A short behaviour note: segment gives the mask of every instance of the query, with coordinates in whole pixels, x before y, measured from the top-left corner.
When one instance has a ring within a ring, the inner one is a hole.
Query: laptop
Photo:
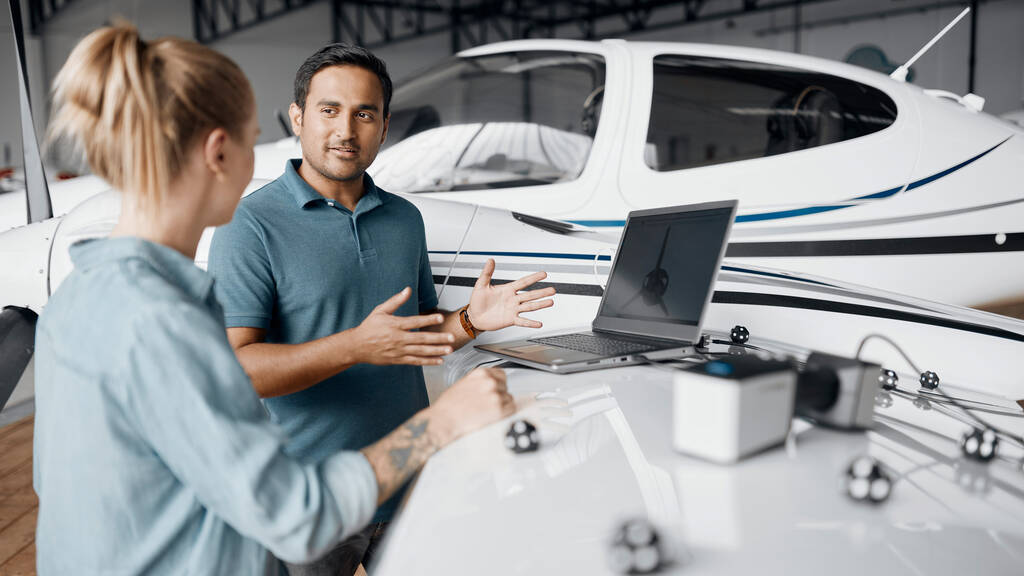
[[[598,312],[590,331],[479,345],[475,348],[527,366],[558,373],[570,373],[681,356],[693,352],[726,246],[737,205],[736,200],[636,211],[629,213],[612,266]]]

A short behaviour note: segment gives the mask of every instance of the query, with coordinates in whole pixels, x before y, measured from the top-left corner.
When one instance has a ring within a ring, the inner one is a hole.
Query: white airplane
[[[446,63],[403,84],[395,93],[388,141],[370,170],[378,184],[390,191],[507,209],[618,233],[629,209],[738,198],[741,207],[727,256],[734,261],[811,273],[940,301],[971,306],[1024,298],[1024,200],[1018,184],[1024,177],[1024,127],[984,113],[982,97],[923,89],[895,78],[852,65],[791,53],[715,45],[605,41],[527,40],[494,44],[463,51]],[[294,138],[258,147],[256,178],[272,179],[280,172],[284,159],[301,155]],[[104,187],[92,177],[52,186],[56,213],[61,214]],[[17,196],[0,197],[0,211],[12,226],[23,213]]]
[[[721,267],[703,326],[716,341],[728,342],[730,328],[740,323],[752,331],[751,345],[803,359],[810,348],[851,357],[868,334],[882,334],[897,342],[920,369],[938,372],[944,392],[967,402],[988,423],[1001,429],[998,457],[982,465],[961,454],[961,439],[978,425],[966,415],[950,419],[937,400],[918,388],[919,375],[897,351],[878,340],[868,340],[861,356],[897,371],[908,396],[877,391],[874,432],[837,432],[795,421],[795,448],[776,449],[735,466],[721,466],[678,454],[671,450],[671,383],[663,369],[641,366],[564,376],[512,369],[509,382],[513,393],[565,401],[568,413],[554,419],[527,412],[540,429],[544,443],[538,455],[516,458],[501,446],[508,421],[492,426],[449,447],[428,464],[400,515],[380,563],[381,574],[427,574],[440,565],[450,574],[606,574],[606,547],[617,522],[633,516],[653,521],[678,560],[664,572],[687,573],[691,565],[743,571],[769,552],[791,574],[818,574],[827,554],[845,568],[836,573],[905,574],[908,562],[927,573],[944,566],[975,567],[977,573],[1006,574],[1024,552],[1024,450],[1019,440],[1024,434],[1024,321],[806,275],[727,262]],[[578,327],[596,314],[618,235],[494,208],[410,195],[426,222],[428,248],[441,307],[453,309],[464,304],[486,257],[497,259],[496,281],[511,280],[530,270],[545,269],[558,292],[555,307],[531,315],[544,322],[546,334]],[[16,287],[23,308],[4,310],[0,326],[44,308],[48,295],[72,269],[67,247],[81,239],[105,236],[117,221],[119,194],[109,190],[86,200],[67,215],[0,235],[0,270],[17,261],[27,273]],[[852,460],[865,453],[882,462],[894,480],[890,500],[877,506],[849,500],[837,485]],[[432,396],[473,367],[495,359],[471,348],[447,357],[444,370],[427,370],[427,386]],[[480,343],[538,334],[522,328],[481,335]],[[197,253],[197,264],[204,265],[213,230],[208,230]],[[22,375],[21,389],[31,386],[31,368]],[[857,536],[877,534],[890,547]]]
[[[1024,201],[1019,184],[1024,178],[1024,128],[982,112],[983,98],[926,89],[853,65],[790,53],[716,45],[606,41],[525,40],[494,44],[463,51],[446,63],[403,84],[395,93],[388,143],[369,171],[381,186],[392,191],[503,208],[618,232],[629,210],[736,198],[741,207],[727,256],[734,261],[797,270],[957,304],[977,305],[1024,296]]]
[[[881,416],[898,421],[895,427],[915,434],[858,435],[928,470],[927,458],[935,459],[940,480],[928,489],[941,494],[937,503],[929,490],[913,489],[921,474],[907,476],[889,503],[896,507],[829,506],[827,517],[804,516],[801,507],[787,508],[790,520],[800,525],[851,527],[887,534],[905,529],[914,543],[938,550],[962,550],[961,536],[967,534],[973,544],[985,540],[987,549],[1000,556],[979,563],[998,569],[1020,556],[1020,543],[1024,542],[1024,493],[1019,491],[1024,429],[1024,390],[1020,376],[1024,364],[1024,325],[1022,321],[858,285],[846,281],[752,265],[730,255],[719,273],[703,326],[713,338],[724,342],[733,325],[745,325],[752,334],[750,344],[803,358],[809,349],[852,357],[863,343],[861,355],[903,375],[903,386],[919,397],[917,370],[910,370],[904,352],[919,368],[941,374],[942,390],[959,398],[1001,431],[999,453],[977,475],[991,480],[997,502],[986,501],[986,495],[960,488],[953,473],[967,465],[959,444],[962,435],[979,425],[965,412],[957,419],[940,420],[939,410],[921,410],[908,404]],[[529,510],[549,510],[555,523],[566,528],[562,542],[579,548],[545,548],[526,524],[505,525],[479,500],[444,492],[442,462],[480,463],[481,450],[501,448],[483,441],[496,429],[467,439],[441,455],[442,464],[427,466],[421,487],[414,489],[409,510],[393,536],[402,556],[387,555],[380,568],[400,574],[418,571],[403,563],[411,551],[431,548],[412,534],[429,535],[416,527],[443,512],[430,507],[429,502],[451,503],[446,513],[459,515],[471,527],[502,529],[500,538],[528,559],[534,553],[572,571],[582,571],[600,553],[601,541],[594,534],[607,528],[603,525],[586,528],[572,516],[582,510],[549,506],[551,494],[590,494],[610,477],[595,469],[575,476],[569,484],[541,482],[538,469],[554,477],[588,459],[588,430],[623,445],[603,470],[637,475],[644,506],[636,508],[633,492],[606,491],[609,505],[599,510],[602,523],[621,512],[650,513],[652,520],[661,512],[670,513],[670,500],[651,499],[651,489],[665,495],[661,475],[647,469],[644,458],[671,459],[667,428],[658,436],[665,420],[655,411],[664,404],[665,389],[651,374],[651,367],[627,367],[595,376],[555,377],[514,370],[513,389],[525,393],[579,389],[582,378],[610,387],[601,393],[603,421],[570,417],[564,445],[544,462],[500,460],[500,466],[485,466],[474,475],[455,467],[461,486],[497,485],[505,496],[517,491],[529,495]],[[514,279],[526,271],[544,269],[559,293],[555,307],[534,314],[548,333],[576,327],[594,317],[621,229],[615,226],[591,226],[528,214],[558,205],[571,209],[571,202],[551,191],[583,190],[574,197],[580,201],[579,219],[613,218],[609,214],[583,210],[587,198],[596,197],[603,167],[625,178],[628,140],[602,139],[603,129],[639,130],[622,114],[613,119],[597,109],[597,93],[584,108],[600,119],[593,145],[578,177],[570,182],[512,188],[523,195],[547,190],[551,200],[526,202],[532,210],[521,211],[482,205],[489,191],[441,192],[405,194],[420,210],[426,223],[428,248],[441,307],[453,309],[463,304],[486,257],[497,260],[496,281]],[[0,319],[0,407],[16,383],[22,398],[31,396],[33,330],[35,315],[43,310],[48,298],[72,269],[67,248],[76,241],[108,235],[118,217],[119,195],[97,179],[87,179],[87,196],[62,217],[47,218],[0,234],[0,305],[5,306]],[[726,475],[736,482],[772,477],[773,471],[789,470],[773,481],[832,481],[838,473],[836,458],[845,461],[862,442],[822,432],[822,447],[805,452],[794,467],[787,467],[787,452],[729,470],[751,470],[746,476]],[[542,169],[530,167],[526,152],[515,162],[488,154],[466,155],[452,166],[474,166],[466,179],[492,178],[492,168],[504,166],[507,178],[535,177]],[[428,371],[428,388],[436,392],[470,368],[494,359],[472,349],[465,349],[449,357],[443,370]],[[908,130],[920,135],[920,125],[910,121],[922,114],[913,97],[892,97],[900,112],[892,126],[862,138],[897,138]],[[262,149],[257,174],[248,189],[258,188],[282,171],[289,145]],[[558,141],[563,157],[571,159],[574,139],[539,128],[508,126],[508,134],[525,140],[531,131],[545,146]],[[828,204],[813,218],[872,210],[884,203],[868,197],[864,201]],[[674,460],[684,477],[714,484],[715,470],[695,465],[692,460]],[[905,555],[897,550],[874,563],[881,573],[906,572]],[[924,183],[911,190],[906,182],[884,202],[898,206],[929,190]],[[492,562],[501,555],[491,556],[491,573],[519,573],[536,563]],[[997,157],[1019,144],[1009,135],[1006,141],[964,167]],[[738,523],[747,516],[734,515],[732,541],[750,541],[765,535],[742,532]],[[515,338],[527,333],[525,328],[482,335],[481,342]],[[607,52],[608,75],[614,70],[610,54],[629,49],[618,43],[587,45]],[[862,169],[834,186],[849,186],[849,180],[873,182],[879,178]],[[197,265],[204,266],[213,229],[207,231],[197,253]],[[829,148],[814,149],[778,155],[779,160],[812,156]],[[454,540],[434,549],[456,566],[459,559],[442,553],[455,553]],[[46,192],[28,179],[28,191],[37,206]],[[862,146],[857,138],[834,147],[857,146],[863,155],[871,156],[874,146]],[[903,354],[876,338],[865,340],[870,334],[882,334],[900,344]],[[828,549],[857,550],[848,540],[836,539]],[[609,87],[604,106],[625,84],[602,83]],[[800,554],[800,546],[783,549],[780,562]],[[980,208],[974,218],[994,218],[1000,211]],[[810,189],[803,182],[785,182],[790,185],[810,198]],[[733,559],[744,558],[742,545],[725,550]],[[692,198],[681,192],[675,203],[709,199],[707,195]],[[652,170],[648,176],[632,173],[633,179],[673,176]],[[759,169],[761,186],[771,185],[768,169]],[[376,176],[386,180],[386,162],[374,167]],[[983,117],[963,116],[986,126],[997,126]],[[913,495],[913,506],[903,506],[900,494]],[[627,196],[618,196],[620,211],[630,207]],[[969,526],[970,530],[932,529],[946,525]],[[268,159],[274,151],[283,151],[274,168]],[[821,182],[829,173],[811,162]],[[934,102],[935,107],[949,106],[960,114],[959,104]],[[744,206],[755,201],[735,189]],[[877,76],[863,71],[864,78],[883,85]],[[738,161],[735,165],[773,161],[769,159]],[[749,208],[744,208],[744,215],[770,213]],[[734,240],[748,238],[737,225]],[[774,534],[768,525],[742,522],[744,526],[759,526]],[[823,489],[816,492],[816,501],[821,501],[828,496]],[[594,186],[588,193],[580,183],[585,180]],[[888,231],[896,222],[874,226]],[[646,45],[648,55],[657,51],[656,45]],[[394,135],[400,133],[396,108]],[[641,391],[644,385],[655,386],[649,394]],[[643,160],[642,145],[633,160]],[[714,170],[725,166],[706,166],[697,170]],[[831,494],[840,503],[842,497],[837,490]],[[952,172],[933,181],[956,177]],[[922,451],[922,441],[934,449]],[[918,157],[913,165],[928,164]],[[586,453],[573,455],[574,446]],[[634,65],[627,57],[620,65]],[[562,62],[564,54],[550,57]],[[905,460],[897,465],[905,473]],[[55,190],[72,183],[55,184]],[[554,158],[554,148],[544,148]],[[469,539],[462,546],[475,546]],[[542,514],[535,522],[546,522]]]
[[[395,94],[388,145],[370,170],[378,184],[389,190],[498,207],[618,231],[630,209],[736,198],[741,207],[727,255],[732,261],[798,270],[957,304],[974,305],[1024,296],[1024,199],[1019,184],[1024,178],[1024,128],[982,112],[982,98],[926,89],[852,65],[790,53],[715,45],[605,41],[528,40],[494,44],[464,51],[440,67],[404,84]]]

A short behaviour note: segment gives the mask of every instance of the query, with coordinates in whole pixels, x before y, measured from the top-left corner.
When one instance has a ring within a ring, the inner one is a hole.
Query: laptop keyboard
[[[612,356],[639,353],[656,350],[661,347],[635,342],[595,336],[591,334],[577,333],[531,339],[528,341],[599,355]]]

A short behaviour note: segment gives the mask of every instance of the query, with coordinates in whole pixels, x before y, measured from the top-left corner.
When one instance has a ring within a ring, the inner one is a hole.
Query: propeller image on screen
[[[671,229],[670,226],[666,231],[658,258],[654,268],[645,276],[643,284],[638,292],[626,303],[626,307],[633,303],[637,298],[642,297],[644,303],[649,306],[658,304],[667,317],[669,312],[664,302],[663,298],[669,283],[669,276],[667,271],[661,267]]]

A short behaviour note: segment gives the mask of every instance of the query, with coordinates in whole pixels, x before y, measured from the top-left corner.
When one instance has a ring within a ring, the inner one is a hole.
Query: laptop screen
[[[625,230],[608,282],[598,317],[695,326],[699,324],[718,267],[721,252],[733,213],[731,205],[707,209],[631,217]]]

